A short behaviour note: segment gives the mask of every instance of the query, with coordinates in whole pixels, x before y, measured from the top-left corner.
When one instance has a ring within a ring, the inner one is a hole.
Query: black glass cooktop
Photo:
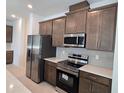
[[[84,65],[76,64],[75,62],[66,60],[66,61],[59,62],[59,64],[60,64],[66,67],[79,68]]]
[[[82,65],[77,64],[67,61],[67,65],[77,68],[80,68]]]

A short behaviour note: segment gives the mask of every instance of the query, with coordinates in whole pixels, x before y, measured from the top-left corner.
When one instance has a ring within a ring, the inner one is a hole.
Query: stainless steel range
[[[68,56],[68,60],[62,61],[57,64],[57,80],[56,84],[57,82],[56,86],[57,84],[56,90],[61,93],[61,92],[64,93],[62,92],[67,93],[78,93],[79,77],[79,68],[87,64],[88,64],[88,56],[79,54],[69,54]]]

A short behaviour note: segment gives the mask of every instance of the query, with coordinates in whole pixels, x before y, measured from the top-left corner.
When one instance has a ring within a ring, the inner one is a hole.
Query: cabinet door
[[[41,31],[39,31],[41,35],[45,35],[46,33],[46,23],[44,22],[42,23],[40,23],[39,26],[40,27],[39,30]]]
[[[13,51],[6,51],[6,64],[12,64],[13,60]]]
[[[56,84],[56,68],[51,66],[50,73],[49,71],[50,75],[50,83],[55,86]]]
[[[100,50],[104,50],[111,51],[113,50],[114,43],[115,31],[116,24],[115,26],[116,20],[116,7],[113,7],[105,9],[100,12],[101,19],[100,34],[100,41],[98,47]]]
[[[51,35],[52,33],[52,21],[45,21],[47,22],[43,22],[39,23],[39,27],[41,28],[39,28],[41,36],[42,35]]]
[[[86,48],[91,49],[97,49],[98,42],[99,38],[99,32],[100,28],[99,30],[100,24],[100,18],[99,11],[95,12],[94,11],[92,12],[88,12],[87,19],[87,27],[86,25],[87,32],[86,30],[87,35],[86,44]]]
[[[50,67],[47,63],[47,71],[46,72],[47,76],[46,81],[49,81],[47,82],[51,83],[51,71],[52,73],[51,69],[51,65]]]
[[[67,15],[66,28],[66,33],[76,33],[85,32],[85,30],[86,26],[85,28],[86,22],[86,15],[87,11],[80,11],[75,13],[69,14]]]
[[[45,61],[45,74],[44,72],[45,76],[44,74],[45,77],[44,77],[46,81],[48,81],[49,83],[50,79],[49,80],[50,76],[49,74],[50,68],[50,67]]]
[[[45,63],[45,80],[51,84],[54,85],[56,85],[56,68],[47,63]]]
[[[46,35],[52,35],[52,21],[47,21],[46,24]]]
[[[64,38],[65,26],[65,18],[61,18],[59,19],[53,20],[53,28],[52,41],[52,45],[55,46],[63,46],[64,39],[63,36]]]
[[[92,82],[92,93],[111,93],[110,90],[111,89],[107,86],[94,82]]]
[[[13,28],[12,26],[6,26],[6,42],[12,42],[12,40]]]
[[[87,11],[82,11],[80,12],[75,15],[76,25],[76,32],[78,33],[83,32],[87,32],[85,31],[86,29],[86,19]]]
[[[63,44],[64,40],[62,39],[64,39],[62,33],[61,35],[59,34],[53,34],[52,39],[52,46],[59,47],[63,46]]]
[[[76,33],[76,27],[75,18],[75,14],[69,14],[71,15],[67,15],[67,17],[66,21],[67,19],[66,24],[66,33]]]
[[[114,46],[115,30],[116,24],[115,26],[116,22],[116,7],[111,7],[109,8],[103,9],[95,11],[89,12],[87,18],[87,27],[86,25],[87,32],[86,47],[89,49],[94,49],[106,51],[112,51]]]
[[[79,85],[79,93],[91,93],[91,81],[88,79],[81,77],[80,76]]]

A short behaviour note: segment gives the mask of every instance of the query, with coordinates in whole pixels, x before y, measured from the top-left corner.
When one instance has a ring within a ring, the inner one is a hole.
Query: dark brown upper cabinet
[[[48,20],[50,21],[40,22],[39,24],[39,28],[40,32],[39,30],[40,35],[52,35],[52,20]]]
[[[6,42],[8,43],[12,43],[12,38],[13,34],[12,36],[13,32],[13,27],[8,25],[6,25]]]
[[[106,51],[113,51],[114,47],[115,34],[116,26],[116,6],[112,6],[114,7],[109,7],[102,9],[92,11],[88,12],[87,19],[87,23],[86,30],[87,28],[86,34],[87,32],[86,48],[91,49],[101,50]]]
[[[85,32],[86,28],[86,20],[87,10],[83,10],[74,12],[70,13],[67,13],[66,26],[66,32],[64,33],[78,33]]]
[[[66,21],[65,17],[61,17],[61,18],[54,19],[53,22],[53,28],[52,41],[52,45],[56,47],[63,46],[64,39],[63,36],[64,38],[65,26],[65,19]]]

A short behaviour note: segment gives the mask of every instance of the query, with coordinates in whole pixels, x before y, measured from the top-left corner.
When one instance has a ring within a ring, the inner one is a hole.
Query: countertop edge
[[[79,68],[80,71],[88,72],[89,73],[97,75],[110,79],[112,79],[112,70],[110,75],[106,74],[104,74],[97,72],[89,70],[83,69],[83,67]],[[100,68],[99,65],[98,68]],[[93,64],[92,66],[94,66]],[[95,67],[97,67],[96,65]],[[101,68],[103,68],[102,66]]]

